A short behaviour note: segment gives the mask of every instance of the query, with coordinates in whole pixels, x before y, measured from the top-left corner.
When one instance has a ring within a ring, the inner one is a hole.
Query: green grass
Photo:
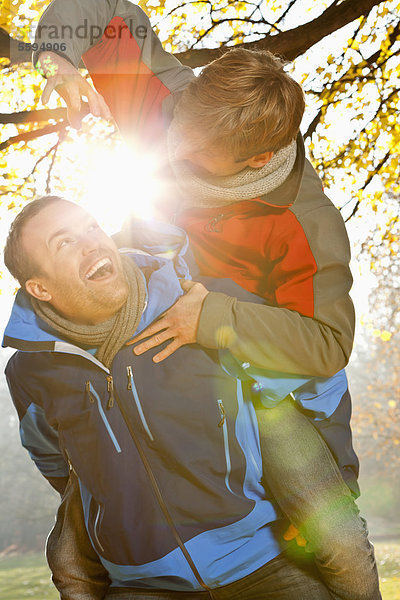
[[[37,600],[57,600],[59,597],[50,580],[50,574],[44,558],[41,554],[29,554],[0,560],[0,600],[22,600],[26,599]],[[400,600],[400,541],[388,543],[379,542],[375,544],[376,554],[381,580],[381,587],[383,600]]]
[[[381,583],[381,588],[383,600],[400,600],[400,541],[395,542],[383,542],[375,543],[375,549]]]
[[[25,599],[38,600],[57,600],[59,596],[50,579],[50,572],[47,566],[44,556],[41,554],[28,554],[10,558],[4,559],[0,561],[0,596],[1,600],[21,600]]]

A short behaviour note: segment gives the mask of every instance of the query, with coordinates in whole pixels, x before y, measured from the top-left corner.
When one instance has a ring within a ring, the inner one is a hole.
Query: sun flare
[[[111,234],[119,230],[126,219],[131,216],[146,219],[154,219],[154,202],[161,192],[161,185],[157,175],[160,160],[153,154],[141,154],[134,148],[122,141],[112,147],[93,144],[85,147],[88,163],[88,170],[84,187],[86,191],[81,200],[81,204],[94,215],[107,232]]]

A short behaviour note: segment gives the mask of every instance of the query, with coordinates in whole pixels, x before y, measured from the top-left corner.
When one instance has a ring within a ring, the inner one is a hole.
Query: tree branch
[[[26,62],[31,62],[31,51],[18,51],[18,45],[21,40],[16,40],[10,36],[6,30],[0,27],[0,57],[10,59],[11,64],[21,63]],[[17,61],[11,59],[15,57],[19,57]]]
[[[210,0],[192,0],[194,1],[184,3],[184,4],[175,7],[170,10],[164,15],[162,15],[159,22],[155,24],[155,26],[159,26],[162,21],[166,19],[174,13],[178,11],[180,9],[182,9],[188,5],[201,3],[210,5],[212,9],[212,5],[210,1]]]
[[[381,160],[377,166],[370,175],[369,175],[361,188],[364,191],[371,182],[374,176],[378,174],[385,163],[392,154],[393,153],[392,148],[390,148],[385,155]],[[344,221],[347,222],[357,213],[360,205],[360,199],[358,199],[350,215]]]
[[[28,111],[23,111],[11,113],[0,113],[0,124],[17,124],[48,122],[51,118],[57,120],[64,119],[65,121],[67,114],[67,108],[57,108],[55,109],[44,109]]]
[[[193,47],[200,43],[203,39],[209,35],[213,30],[222,24],[227,23],[236,22],[240,22],[244,24],[250,23],[254,25],[268,25],[272,28],[278,29],[272,24],[268,23],[264,21],[253,20],[248,17],[244,17],[242,18],[224,18],[217,21],[213,21],[209,28],[194,41]],[[231,41],[235,39],[236,35],[231,37]]]
[[[64,130],[68,126],[65,122],[61,122],[55,125],[49,125],[42,128],[36,129],[32,131],[23,132],[15,136],[10,138],[4,142],[0,144],[0,152],[6,149],[11,145],[18,143],[22,141],[26,142],[39,137]]]
[[[36,161],[33,167],[29,173],[23,178],[23,182],[14,189],[5,191],[0,193],[1,196],[11,194],[9,193],[15,194],[25,185],[27,181],[34,173],[41,162],[47,158],[50,154],[56,150],[60,142],[60,137],[56,144],[55,144],[43,155]]]
[[[369,68],[371,74],[368,76],[363,75],[364,80],[375,80],[374,71],[380,68],[389,60],[394,56],[400,54],[400,50],[388,55],[388,48],[383,55],[384,57],[380,62],[379,58],[381,57],[382,48],[367,58],[363,58],[362,62],[352,66],[338,79],[332,82],[331,88],[325,88],[320,92],[313,90],[308,90],[325,101],[310,124],[304,136],[305,139],[311,137],[322,118],[327,107],[336,104],[335,97],[337,93],[343,91],[343,85],[347,82],[353,82],[356,78],[353,72],[365,66]],[[400,20],[389,36],[390,49],[397,40],[400,34]],[[383,101],[386,103],[399,91],[396,89]],[[374,116],[369,122],[373,121],[382,107],[382,102],[381,102]]]
[[[275,25],[277,25],[284,20],[284,19],[288,13],[297,1],[298,0],[291,0],[288,5],[284,11],[277,20],[276,19]]]
[[[10,62],[7,68],[13,65],[18,65],[24,63],[31,63],[32,59],[32,50],[25,50],[25,41],[11,37],[7,31],[0,27],[0,58],[8,58]],[[84,62],[80,61],[79,68],[85,68]],[[20,51],[19,46],[20,43],[24,43],[24,49]]]
[[[250,49],[269,50],[274,53],[279,54],[288,60],[293,60],[330,34],[356,19],[369,13],[373,7],[382,4],[382,0],[345,0],[340,5],[335,3],[329,7],[318,17],[312,21],[290,30],[285,31],[273,36],[268,36],[256,42],[242,43],[242,47]],[[212,49],[205,48],[177,53],[175,55],[182,63],[194,67],[200,67],[217,58],[227,51],[227,45]]]
[[[63,107],[52,109],[43,109],[27,111],[23,111],[12,113],[0,113],[0,124],[19,124],[38,123],[47,122],[53,119],[59,121],[66,121],[67,113],[67,109]],[[81,109],[79,112],[79,117],[84,118],[89,112],[89,104],[83,100]]]
[[[64,140],[65,134],[65,130],[60,133],[60,134],[59,138],[57,142],[53,147],[53,154],[51,162],[48,170],[46,182],[46,194],[50,194],[50,182],[52,170],[54,165],[57,153],[60,143]]]
[[[322,107],[317,113],[313,120],[312,121],[309,125],[307,130],[303,136],[305,140],[312,136],[312,135],[315,131],[317,126],[319,123],[322,116]]]
[[[268,35],[256,42],[242,43],[243,48],[269,50],[284,57],[288,60],[293,60],[330,34],[356,19],[369,13],[372,8],[382,3],[384,0],[345,0],[339,4],[334,2],[318,17],[312,21],[290,30],[285,31],[272,36]],[[182,63],[194,67],[200,67],[217,58],[227,50],[227,46],[223,45],[219,48],[210,49],[206,48],[189,50],[174,54]],[[12,39],[5,30],[0,28],[0,57],[9,58],[13,64],[31,61],[31,52],[18,51],[19,40]]]

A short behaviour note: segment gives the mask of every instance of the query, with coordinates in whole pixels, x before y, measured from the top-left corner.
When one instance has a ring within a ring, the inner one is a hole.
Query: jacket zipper
[[[212,591],[203,580],[195,565],[178,532],[164,500],[151,466],[146,456],[138,438],[136,432],[122,403],[116,394],[115,398],[125,422],[140,456],[150,481],[152,487],[160,507],[169,526],[174,538],[183,554],[188,564],[199,584],[208,592],[211,599],[213,599],[213,595]],[[130,378],[131,367],[129,372],[127,367],[128,380],[128,389],[134,389],[133,374]],[[129,388],[130,384],[133,388]]]
[[[238,495],[232,490],[230,485],[229,480],[231,472],[231,462],[229,445],[229,441],[225,409],[222,400],[218,398],[217,402],[220,415],[221,418],[218,424],[219,429],[222,427],[225,458],[226,465],[225,484],[229,492],[236,496]]]
[[[92,385],[90,381],[86,381],[85,388],[88,395],[91,403],[97,404],[98,409],[101,417],[109,435],[117,452],[121,454],[121,448],[111,427],[109,423],[103,408],[99,397],[97,393]]]
[[[248,453],[251,461],[255,469],[259,479],[260,481],[262,477],[262,470],[260,470],[260,466],[256,459],[252,450],[248,442]],[[243,394],[242,385],[241,381],[237,380],[237,388],[236,395],[239,406],[244,402]],[[245,369],[247,369],[250,363],[245,363],[241,366]],[[248,440],[248,433],[246,428],[246,440]]]
[[[127,389],[131,391],[134,398],[135,402],[143,427],[151,441],[153,442],[154,438],[151,432],[144,414],[143,410],[137,391],[134,381],[133,375],[133,371],[131,366],[127,366],[127,374],[128,380]]]
[[[107,405],[108,409],[113,407],[114,403],[114,397],[113,392],[114,394],[113,378],[110,374],[108,377],[107,375],[107,390],[109,394],[109,399]]]
[[[150,480],[151,485],[155,494],[160,507],[175,539],[190,568],[201,587],[207,591],[211,599],[213,600],[214,596],[212,591],[203,580],[194,563],[189,553],[180,537],[173,520],[164,501],[163,497],[151,468],[150,464],[142,448],[123,405],[119,400],[118,396],[116,393],[114,397],[118,405],[122,415],[143,463]],[[86,390],[88,390],[89,397],[91,402],[95,402],[95,398],[99,399],[89,380],[86,384]],[[85,352],[86,359],[96,363],[103,371],[110,372],[107,368],[97,361],[93,361],[93,356]],[[129,370],[128,372],[128,387],[134,383],[129,377]]]
[[[220,422],[218,423],[218,427],[223,427],[225,423],[226,419],[226,415],[222,400],[218,399],[217,402],[221,418]]]
[[[219,233],[222,231],[222,227],[220,226],[220,222],[221,220],[230,215],[224,214],[226,213],[222,213],[214,217],[204,225],[204,230],[207,232],[214,232]]]
[[[95,540],[100,549],[104,552],[104,548],[101,543],[98,536],[99,523],[100,519],[101,511],[101,506],[99,503],[96,517],[94,523],[93,530],[95,538]]]

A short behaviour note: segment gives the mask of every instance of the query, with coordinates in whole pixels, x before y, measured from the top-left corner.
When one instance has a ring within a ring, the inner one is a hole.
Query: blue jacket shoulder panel
[[[8,323],[4,332],[3,347],[9,346],[27,350],[29,342],[33,342],[39,350],[53,350],[55,341],[62,339],[41,319],[37,316],[33,310],[29,295],[24,290],[20,289],[17,294]],[[21,342],[18,346],[13,345],[17,339]],[[23,342],[27,343],[25,346]]]

